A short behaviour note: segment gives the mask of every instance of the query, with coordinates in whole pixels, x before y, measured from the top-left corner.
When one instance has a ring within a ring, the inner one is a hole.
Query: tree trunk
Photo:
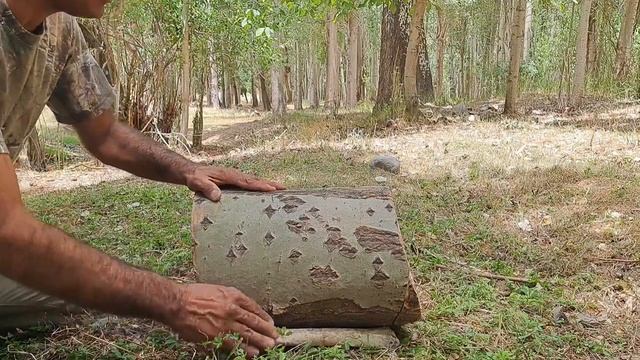
[[[625,0],[623,10],[623,19],[619,34],[616,51],[615,68],[616,79],[620,81],[624,80],[628,77],[630,68],[629,63],[631,56],[631,51],[633,43],[633,37],[638,14],[639,2],[638,0]]]
[[[283,86],[285,79],[284,68],[280,65],[275,64],[272,68],[271,75],[272,97],[271,95],[272,105],[272,112],[275,117],[281,117],[285,115],[287,107],[287,103],[284,86]]]
[[[295,87],[296,91],[295,102],[294,106],[295,110],[303,110],[303,68],[301,60],[301,51],[298,41],[295,45],[296,55],[296,66],[295,79],[296,83]]]
[[[327,59],[327,71],[326,94],[325,108],[331,111],[334,116],[336,116],[340,101],[339,99],[340,95],[340,54],[338,40],[338,29],[336,15],[337,13],[335,8],[332,8],[329,12],[327,19],[328,42]]]
[[[517,103],[519,95],[519,84],[521,63],[523,58],[525,30],[526,16],[526,0],[517,0],[514,24],[512,30],[510,52],[510,64],[506,90],[504,114],[513,114],[517,113]]]
[[[419,32],[419,48],[418,50],[419,54],[417,80],[417,85],[418,97],[422,100],[430,102],[434,101],[435,97],[432,72],[431,71],[431,67],[425,31],[424,30],[424,25],[422,22]]]
[[[347,84],[346,107],[353,108],[357,106],[358,98],[358,90],[360,82],[358,77],[359,73],[358,62],[358,47],[360,35],[360,31],[359,16],[357,10],[353,10],[349,15],[348,24],[349,29],[348,40],[348,57]]]
[[[241,103],[241,99],[240,90],[237,83],[237,80],[234,74],[231,78],[232,89],[234,101],[234,105],[236,108],[240,107]]]
[[[404,72],[404,92],[406,104],[406,113],[412,118],[417,117],[418,113],[419,100],[418,96],[417,87],[418,53],[419,48],[421,25],[423,23],[425,10],[427,5],[427,0],[416,0],[413,14],[411,22],[411,28],[407,50]]]
[[[224,75],[224,107],[228,109],[229,108],[231,108],[233,102],[232,87],[231,85],[232,81],[229,70],[225,68]]]
[[[587,55],[588,33],[589,18],[591,13],[592,0],[582,0],[580,11],[580,16],[576,44],[576,61],[571,100],[572,106],[577,107],[581,105],[586,85],[586,73]]]
[[[411,6],[411,3],[407,1],[394,1],[395,14],[387,5],[383,9],[383,15],[381,31],[381,44],[378,71],[378,90],[375,103],[374,112],[380,112],[390,105],[394,96],[394,88],[401,88],[401,84],[403,79],[408,42],[409,14]]]
[[[230,192],[218,203],[213,203],[202,197],[196,197],[192,217],[192,232],[195,241],[194,264],[201,282],[235,286],[270,312],[277,325],[293,328],[304,327],[383,327],[406,324],[420,319],[420,304],[414,289],[390,191],[378,188],[332,189],[291,191],[269,194]]]
[[[220,108],[219,90],[218,79],[218,71],[217,66],[213,57],[212,56],[211,67],[210,79],[209,92],[209,105],[216,109]]]
[[[189,37],[190,33],[189,8],[190,0],[184,0],[182,10],[183,30],[182,53],[183,68],[182,72],[181,105],[182,107],[180,129],[180,133],[187,137],[188,134],[189,120],[190,92],[191,70],[190,40]]]
[[[31,169],[38,172],[42,172],[47,171],[47,166],[45,154],[43,145],[40,139],[39,134],[37,128],[34,128],[28,138],[27,156]]]
[[[257,94],[255,80],[255,76],[256,75],[252,74],[251,81],[251,90],[252,102],[252,106],[254,109],[259,107],[258,95]]]
[[[264,73],[260,72],[259,74],[259,78],[261,95],[263,110],[266,111],[271,111],[271,103],[266,83],[266,79],[265,78]]]
[[[595,70],[595,66],[597,59],[598,39],[598,35],[597,31],[598,29],[596,20],[597,18],[597,8],[594,3],[592,7],[589,20],[588,32],[587,49],[587,72],[588,74]]]
[[[436,78],[436,87],[435,85],[436,98],[442,98],[444,95],[444,66],[446,45],[447,33],[447,24],[444,12],[441,6],[437,6],[437,32],[436,37],[437,43]]]
[[[365,100],[366,92],[366,87],[364,79],[365,74],[364,71],[364,50],[363,45],[366,27],[363,26],[363,24],[359,23],[359,27],[357,43],[357,74],[358,82],[357,101]]]
[[[312,47],[310,53],[310,71],[309,88],[308,92],[310,105],[312,109],[318,109],[320,105],[320,98],[318,93],[319,79],[319,64],[316,52],[317,44],[313,40]]]
[[[196,114],[193,120],[193,132],[192,145],[193,149],[198,150],[202,148],[203,128],[203,112],[204,94],[204,90],[206,86],[206,80],[203,73],[201,76],[201,87],[203,91],[200,91],[198,105],[198,109]]]
[[[533,19],[533,0],[527,0],[526,5],[526,15],[524,29],[524,38],[523,61],[525,62],[528,60],[532,41],[532,37],[533,33],[532,29]]]

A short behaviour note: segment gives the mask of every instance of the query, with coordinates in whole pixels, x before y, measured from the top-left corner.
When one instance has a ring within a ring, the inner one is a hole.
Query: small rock
[[[132,203],[126,206],[130,209],[139,207],[141,204],[139,202],[136,202]]]
[[[382,176],[379,176],[375,178],[375,181],[378,183],[385,183],[387,182],[387,178]]]
[[[90,216],[90,211],[86,210],[80,213],[81,218],[82,217],[86,218]]]
[[[468,120],[470,122],[474,122],[478,119],[477,118],[476,116],[472,114],[473,115],[469,115]]]
[[[612,211],[607,215],[613,219],[619,219],[624,215],[616,211]]]
[[[469,114],[468,108],[463,104],[458,104],[452,107],[455,114],[459,116],[464,116]]]
[[[604,243],[601,243],[597,246],[598,250],[602,251],[606,251],[608,250],[608,246]]]
[[[578,314],[577,318],[577,322],[581,324],[585,327],[592,328],[598,327],[604,325],[608,320],[606,316],[595,317],[587,314]]]
[[[565,309],[564,306],[556,306],[553,310],[553,320],[556,325],[562,325],[570,323],[565,313]]]
[[[400,161],[393,156],[387,155],[382,156],[378,156],[373,159],[371,165],[372,168],[377,168],[391,173],[398,174],[400,170]]]
[[[530,232],[534,229],[533,228],[529,220],[527,219],[523,219],[517,223],[517,225],[522,231],[526,232]]]

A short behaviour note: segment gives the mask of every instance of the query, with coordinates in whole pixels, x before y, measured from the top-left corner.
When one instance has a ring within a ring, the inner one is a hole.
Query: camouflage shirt
[[[4,0],[0,0],[0,154],[7,153],[15,160],[26,139],[34,127],[45,105],[49,106],[59,123],[72,124],[101,114],[114,107],[115,95],[102,70],[88,50],[79,25],[73,17],[63,13],[57,13],[47,18],[37,33],[30,32],[23,28],[6,4]]]

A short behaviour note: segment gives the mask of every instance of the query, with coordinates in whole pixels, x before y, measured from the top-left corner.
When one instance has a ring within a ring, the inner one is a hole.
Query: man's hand
[[[274,347],[279,336],[270,316],[260,308],[258,304],[236,289],[214,285],[195,284],[182,286],[181,303],[177,313],[173,314],[165,322],[185,340],[192,342],[199,343],[210,341],[228,334],[238,334],[243,338],[243,343],[237,343],[227,338],[223,343],[224,350],[231,351],[239,346],[245,350],[250,357],[255,357],[262,351]]]
[[[216,202],[220,200],[221,194],[220,188],[229,187],[233,187],[253,191],[258,191],[269,192],[279,190],[285,190],[284,186],[275,182],[263,180],[242,173],[234,169],[228,168],[205,166],[198,166],[192,174],[186,176],[186,180],[188,188],[195,192],[203,195],[212,201]]]

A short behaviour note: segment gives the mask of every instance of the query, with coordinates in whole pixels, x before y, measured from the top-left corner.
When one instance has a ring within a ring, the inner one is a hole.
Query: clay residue
[[[356,237],[359,244],[369,253],[373,253],[389,251],[393,257],[399,260],[405,260],[404,250],[398,233],[381,229],[365,226],[360,226],[355,230],[354,234]]]
[[[319,266],[315,266],[310,269],[310,276],[312,281],[314,285],[328,285],[334,282],[340,278],[340,275],[329,265],[323,267]]]

